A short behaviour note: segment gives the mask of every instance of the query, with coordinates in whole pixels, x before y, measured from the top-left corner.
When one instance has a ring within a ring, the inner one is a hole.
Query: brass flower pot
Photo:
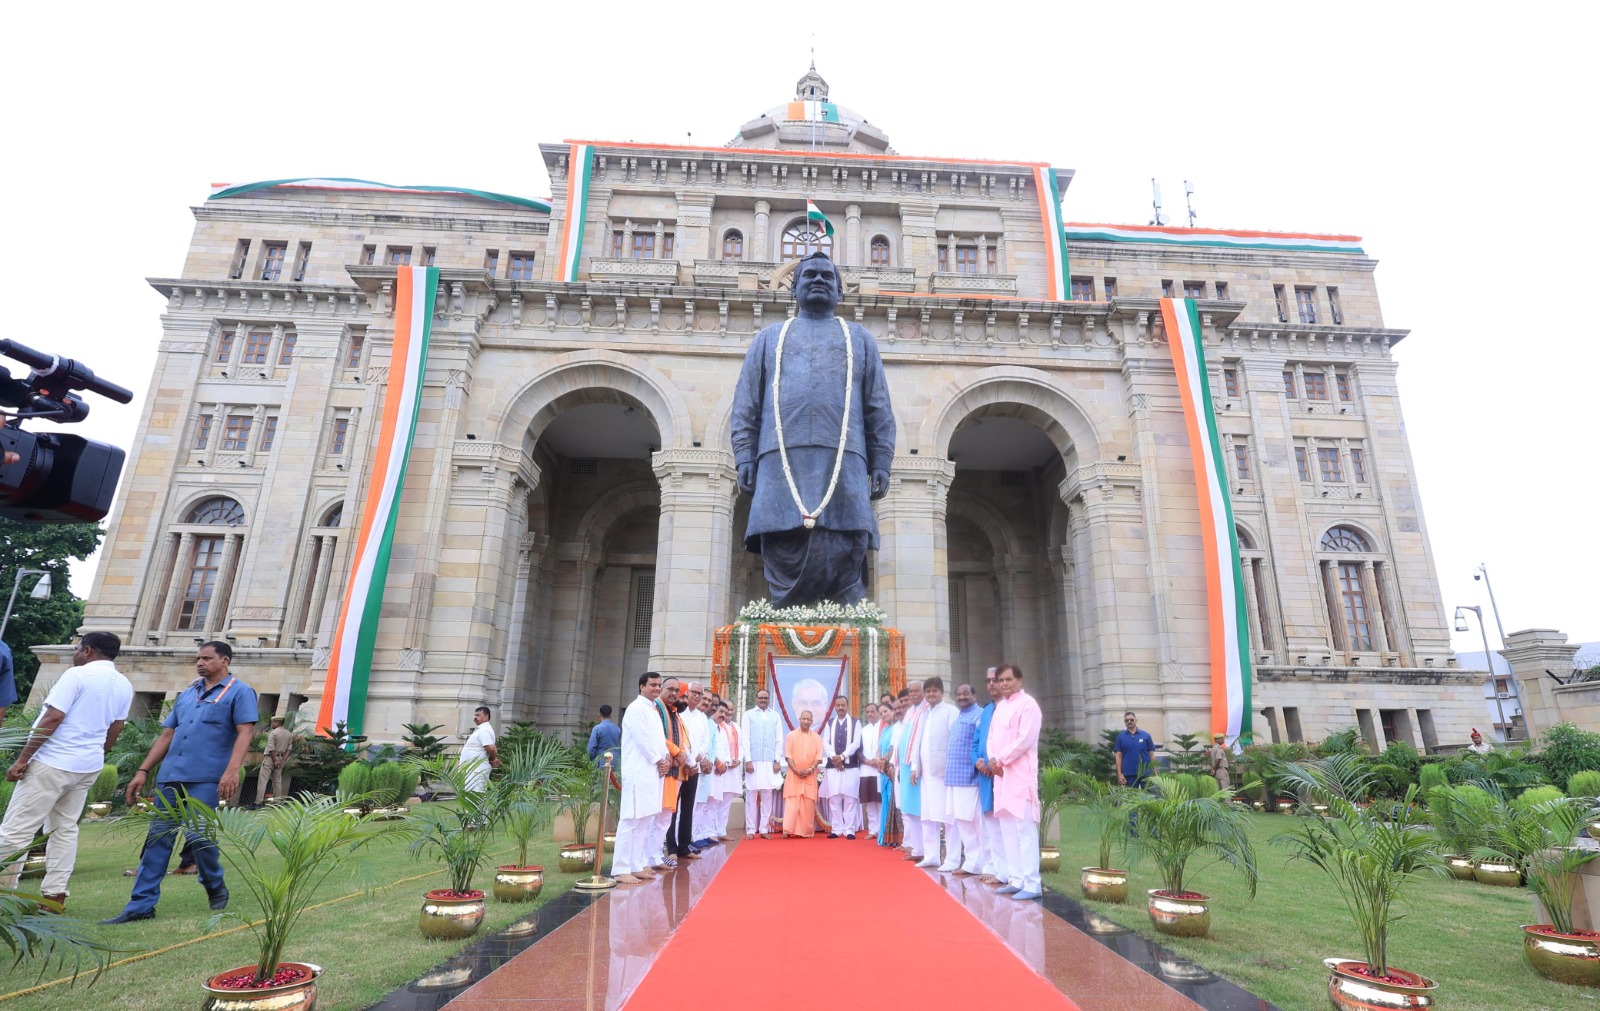
[[[561,849],[558,860],[560,870],[564,873],[581,873],[592,870],[595,862],[596,854],[596,846],[592,844],[579,844],[575,843],[564,845]]]
[[[1476,881],[1489,885],[1507,887],[1517,887],[1523,882],[1520,870],[1513,864],[1500,861],[1478,861],[1474,866],[1474,877]]]
[[[202,985],[206,996],[202,1011],[313,1011],[318,994],[317,982],[324,969],[312,964],[286,961],[280,963],[279,968],[298,970],[307,973],[307,977],[293,982],[251,990],[232,989],[219,985],[222,981],[255,971],[256,965],[243,966],[211,977]]]
[[[447,889],[427,892],[419,916],[419,928],[426,938],[447,940],[462,939],[472,936],[480,926],[486,914],[486,905],[483,892],[475,890],[461,895]]]
[[[112,804],[105,802],[98,802],[86,806],[84,814],[84,820],[98,820],[108,816],[112,808]]]
[[[1335,1011],[1377,1011],[1421,1009],[1435,1007],[1433,992],[1439,986],[1434,980],[1390,966],[1389,975],[1400,978],[1405,982],[1372,979],[1355,970],[1365,969],[1366,963],[1359,960],[1328,958],[1323,963],[1331,970],[1328,990],[1331,1003]]]
[[[1565,984],[1591,986],[1600,986],[1600,936],[1590,936],[1554,933],[1550,925],[1523,925],[1523,952],[1528,963],[1544,977]]]
[[[1276,801],[1275,810],[1279,813],[1285,814],[1293,812],[1296,804],[1295,800],[1280,799]]]
[[[20,876],[24,880],[29,879],[42,878],[46,870],[47,854],[43,847],[30,851],[25,859]]]
[[[1161,889],[1150,889],[1148,893],[1148,912],[1153,926],[1158,932],[1179,937],[1199,937],[1208,934],[1210,924],[1209,897],[1193,893],[1191,898],[1178,898],[1165,895]]]
[[[542,889],[544,870],[542,866],[526,866],[509,865],[497,867],[492,891],[498,901],[510,903],[526,902],[534,900],[540,893]]]
[[[1444,858],[1450,875],[1459,880],[1475,880],[1474,863],[1470,857],[1462,855],[1446,855]]]
[[[1600,839],[1600,818],[1588,823],[1586,827],[1586,831],[1590,838]]]
[[[1086,898],[1109,903],[1121,903],[1126,899],[1128,891],[1128,873],[1122,870],[1086,867],[1081,869],[1080,878],[1080,886],[1082,893]]]
[[[1040,846],[1040,872],[1051,873],[1059,872],[1061,864],[1061,854],[1058,846]]]

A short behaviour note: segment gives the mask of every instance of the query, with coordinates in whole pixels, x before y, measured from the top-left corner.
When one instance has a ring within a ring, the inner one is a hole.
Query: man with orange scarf
[[[788,734],[785,740],[785,757],[789,771],[783,786],[784,808],[784,835],[790,838],[798,837],[807,838],[813,835],[816,822],[816,808],[819,797],[819,774],[822,763],[823,742],[820,736],[812,730],[812,715],[809,710],[800,710],[799,727]]]

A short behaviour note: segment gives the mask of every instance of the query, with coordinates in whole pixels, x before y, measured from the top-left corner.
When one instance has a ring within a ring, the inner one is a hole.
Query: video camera
[[[26,379],[17,379],[0,367],[0,411],[10,415],[0,429],[0,451],[19,457],[13,462],[0,463],[0,517],[31,522],[90,522],[100,520],[108,513],[126,455],[122,449],[71,434],[25,432],[21,427],[23,419],[46,418],[66,425],[86,419],[90,406],[73,394],[84,389],[123,404],[131,402],[132,391],[97,377],[91,369],[79,362],[35,350],[13,341],[0,339],[0,354],[28,365],[32,370]]]

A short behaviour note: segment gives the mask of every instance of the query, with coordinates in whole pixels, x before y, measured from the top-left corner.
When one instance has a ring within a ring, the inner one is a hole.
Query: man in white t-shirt
[[[73,655],[73,664],[53,686],[25,746],[5,777],[18,784],[0,826],[0,854],[14,854],[28,845],[47,821],[54,827],[48,839],[46,870],[40,893],[58,912],[64,909],[78,844],[79,822],[88,790],[98,776],[127,719],[133,695],[131,683],[113,665],[121,645],[117,635],[95,631],[84,635]],[[16,889],[21,867],[20,859],[0,873],[0,887]]]
[[[490,722],[491,715],[488,707],[478,707],[473,714],[475,728],[468,738],[460,754],[459,764],[467,773],[467,789],[473,792],[483,792],[487,787],[491,770],[500,764],[497,754],[495,732]]]

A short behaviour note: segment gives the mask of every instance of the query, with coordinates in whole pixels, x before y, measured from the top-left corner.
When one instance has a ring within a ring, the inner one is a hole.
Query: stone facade
[[[639,669],[707,675],[712,631],[763,590],[757,558],[742,551],[743,513],[727,438],[732,385],[751,335],[792,310],[784,278],[810,198],[837,226],[830,245],[849,285],[839,311],[877,335],[901,426],[890,494],[877,505],[883,545],[871,563],[872,596],[906,635],[911,673],[972,680],[1002,658],[1021,663],[1051,722],[1090,739],[1132,707],[1158,737],[1209,726],[1207,614],[1194,482],[1173,367],[1157,311],[1163,293],[1198,293],[1250,593],[1258,736],[1315,738],[1352,723],[1423,746],[1460,740],[1482,706],[1476,678],[1455,672],[1396,388],[1392,347],[1406,332],[1384,327],[1369,259],[1359,253],[1274,250],[1112,241],[1070,243],[1074,301],[1048,300],[1045,242],[1032,165],[900,157],[882,132],[842,107],[816,140],[778,106],[721,149],[595,144],[587,206],[565,206],[571,145],[540,147],[557,196],[548,211],[465,191],[365,192],[309,184],[268,188],[202,204],[183,271],[150,282],[166,299],[159,356],[85,622],[128,642],[124,665],[149,703],[187,684],[193,643],[224,635],[239,649],[236,667],[279,710],[318,702],[389,365],[394,262],[432,263],[443,269],[424,396],[373,662],[366,728],[378,740],[417,720],[464,729],[476,704],[565,731],[627,697]],[[578,280],[561,279],[559,239],[571,213],[586,215]],[[796,96],[828,98],[814,71]]]

